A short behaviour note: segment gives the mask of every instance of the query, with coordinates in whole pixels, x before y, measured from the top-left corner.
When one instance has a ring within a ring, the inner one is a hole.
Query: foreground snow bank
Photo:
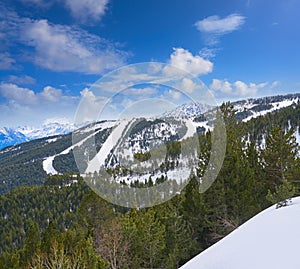
[[[300,235],[300,197],[292,199],[292,205],[277,209],[273,206],[263,211],[251,219],[214,245],[201,253],[180,268],[183,269],[274,269],[300,269],[299,243]]]

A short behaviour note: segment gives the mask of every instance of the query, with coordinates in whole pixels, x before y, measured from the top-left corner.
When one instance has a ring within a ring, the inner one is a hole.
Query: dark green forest
[[[132,209],[112,205],[101,198],[90,189],[79,175],[69,173],[48,177],[42,185],[35,185],[36,179],[32,177],[31,186],[18,187],[0,196],[0,268],[102,268],[121,269],[162,268],[173,269],[178,268],[193,257],[231,232],[243,223],[273,203],[285,206],[281,202],[293,196],[299,195],[300,160],[298,155],[299,151],[294,134],[300,124],[300,105],[295,105],[257,118],[245,123],[238,120],[231,104],[227,103],[221,106],[226,126],[227,141],[225,157],[221,171],[212,186],[204,193],[199,192],[200,181],[193,175],[184,190],[165,203],[150,208]],[[202,161],[198,168],[198,177],[204,174],[210,153],[211,133],[199,134],[199,157]],[[168,144],[168,151],[176,159],[180,146],[177,141]],[[149,157],[141,154],[134,157],[145,161]],[[12,164],[11,169],[18,169],[17,164]]]

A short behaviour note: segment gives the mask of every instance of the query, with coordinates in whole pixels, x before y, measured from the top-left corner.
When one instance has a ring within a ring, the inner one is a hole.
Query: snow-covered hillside
[[[241,120],[245,122],[257,117],[266,115],[266,114],[283,108],[288,107],[294,104],[298,104],[300,100],[300,94],[289,94],[291,95],[265,97],[261,98],[244,100],[235,102],[232,103],[237,113],[236,115],[238,120]]]
[[[277,209],[273,206],[265,210],[251,219],[214,245],[201,253],[180,268],[183,269],[274,269],[300,269],[299,247],[300,228],[300,197],[292,199],[292,204],[286,207]]]

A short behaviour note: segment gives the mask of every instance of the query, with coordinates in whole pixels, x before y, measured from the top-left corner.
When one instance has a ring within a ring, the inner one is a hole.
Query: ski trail
[[[51,156],[47,158],[43,161],[43,167],[44,171],[48,174],[50,174],[54,175],[58,173],[54,168],[53,166],[53,162],[54,158],[58,155],[53,155],[55,156]]]
[[[193,137],[194,135],[197,131],[196,127],[192,122],[191,120],[184,120],[185,122],[185,124],[187,128],[187,130],[185,134],[180,140],[181,141],[190,137]]]
[[[126,120],[124,120],[120,122],[118,126],[114,128],[112,132],[106,140],[99,151],[96,155],[88,164],[88,166],[85,172],[86,173],[92,173],[99,170],[101,166],[104,166],[105,162],[105,160],[113,148],[118,145],[119,141],[121,141],[122,136],[124,133],[128,128],[129,122]]]
[[[78,146],[80,146],[86,141],[93,136],[94,136],[98,133],[109,127],[106,126],[106,127],[102,129],[102,128],[96,132],[91,134],[78,142],[75,144],[74,144],[61,152],[57,154],[46,158],[43,162],[43,167],[44,171],[48,174],[53,174],[51,175],[59,174],[53,166],[53,162],[55,158],[56,157],[60,155],[68,154],[71,150]]]

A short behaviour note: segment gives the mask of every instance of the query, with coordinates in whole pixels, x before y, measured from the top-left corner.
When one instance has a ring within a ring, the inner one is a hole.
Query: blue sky
[[[300,39],[299,31],[300,27],[300,1],[292,0],[234,0],[230,1],[168,0],[161,1],[152,0],[1,0],[0,5],[0,126],[39,125],[46,121],[65,120],[72,121],[81,98],[89,98],[89,105],[97,107],[111,99],[112,90],[101,89],[94,92],[91,86],[108,73],[125,66],[143,62],[159,62],[171,64],[190,73],[202,80],[218,102],[270,95],[299,92],[300,86],[300,55],[299,51]],[[162,90],[158,90],[157,86],[140,85],[128,89],[126,98],[121,99],[123,103],[132,104],[138,94],[140,98],[153,98],[159,96],[169,100],[178,98],[178,94],[166,87]],[[128,76],[124,68],[123,81]],[[119,90],[115,86],[114,93]]]

